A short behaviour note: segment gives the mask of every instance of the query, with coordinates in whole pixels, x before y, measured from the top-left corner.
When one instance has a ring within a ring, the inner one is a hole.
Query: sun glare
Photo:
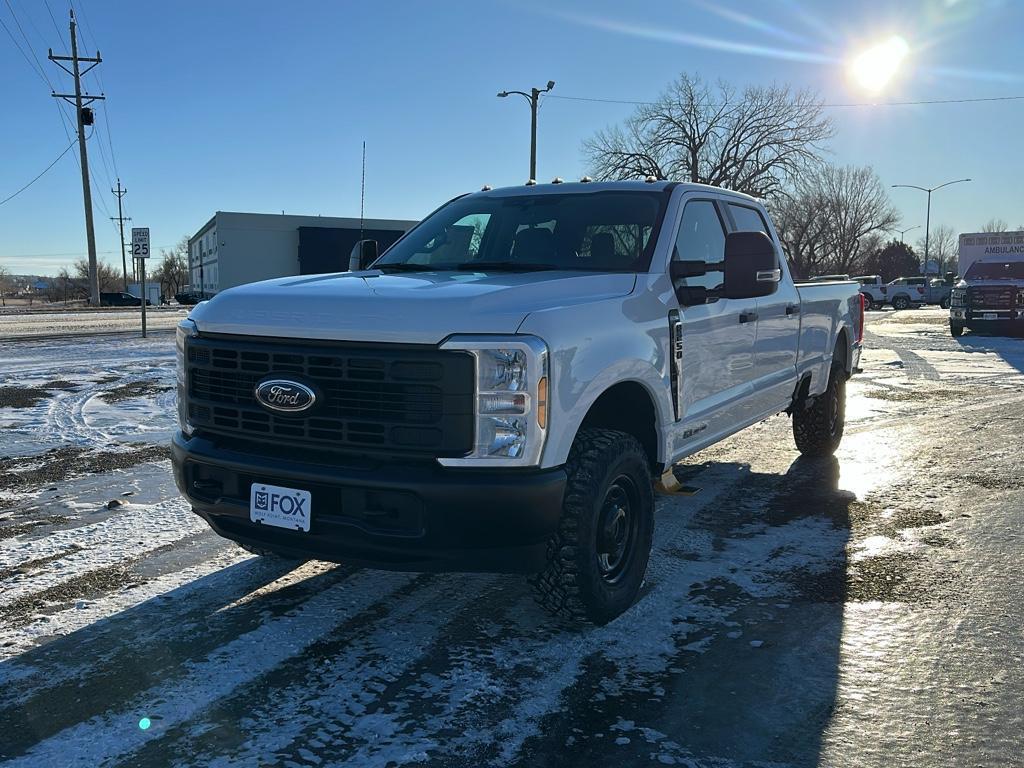
[[[849,64],[849,71],[854,81],[870,93],[880,93],[898,72],[901,65],[909,52],[909,46],[901,36],[892,36],[891,38],[873,46],[855,56]]]

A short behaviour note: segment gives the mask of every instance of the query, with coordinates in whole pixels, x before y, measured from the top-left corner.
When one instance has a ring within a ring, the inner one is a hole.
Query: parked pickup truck
[[[658,181],[536,185],[484,191],[456,198],[437,210],[378,257],[372,240],[356,243],[356,272],[277,279],[230,289],[197,306],[177,329],[179,431],[172,441],[177,487],[215,531],[257,553],[348,562],[387,569],[527,572],[543,606],[574,619],[603,624],[631,606],[642,584],[652,542],[655,489],[674,490],[673,463],[783,410],[791,415],[796,447],[806,455],[829,455],[838,447],[844,428],[845,381],[859,367],[864,305],[855,282],[794,285],[765,207],[750,197],[708,186]]]
[[[959,337],[966,327],[973,331],[986,330],[1019,330],[1024,327],[1024,258],[1013,254],[984,257],[970,264],[963,278],[952,291],[950,309],[950,330],[952,336]]]
[[[851,278],[860,285],[860,292],[864,295],[868,308],[873,309],[880,309],[889,302],[888,291],[888,287],[879,275],[870,275],[866,276],[858,276]]]

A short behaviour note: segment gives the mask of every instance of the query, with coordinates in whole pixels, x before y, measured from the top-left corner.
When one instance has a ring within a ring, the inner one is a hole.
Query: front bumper
[[[221,447],[202,437],[185,438],[179,431],[172,440],[172,462],[176,484],[195,510],[221,536],[252,546],[271,549],[287,555],[405,571],[535,572],[543,567],[547,542],[558,526],[566,480],[565,470],[455,470],[432,466],[386,464],[341,466],[245,453]],[[249,513],[250,485],[255,482],[305,490],[312,494],[311,530],[307,534],[250,522]]]
[[[991,309],[952,307],[950,311],[950,320],[967,324],[980,323],[1024,323],[1024,309],[1019,308],[1011,309]]]

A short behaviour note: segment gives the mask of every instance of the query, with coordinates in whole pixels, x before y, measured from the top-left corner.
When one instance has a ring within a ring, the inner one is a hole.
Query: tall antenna
[[[365,194],[366,157],[366,143],[364,139],[362,143],[362,167],[361,190],[360,213],[360,235],[359,239],[362,240],[364,235],[364,216]]]

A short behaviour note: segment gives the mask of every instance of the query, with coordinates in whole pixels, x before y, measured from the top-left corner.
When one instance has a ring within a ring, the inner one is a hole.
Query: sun
[[[873,94],[880,93],[898,72],[910,49],[906,41],[897,34],[856,55],[850,62],[848,67],[851,77],[860,87]]]

